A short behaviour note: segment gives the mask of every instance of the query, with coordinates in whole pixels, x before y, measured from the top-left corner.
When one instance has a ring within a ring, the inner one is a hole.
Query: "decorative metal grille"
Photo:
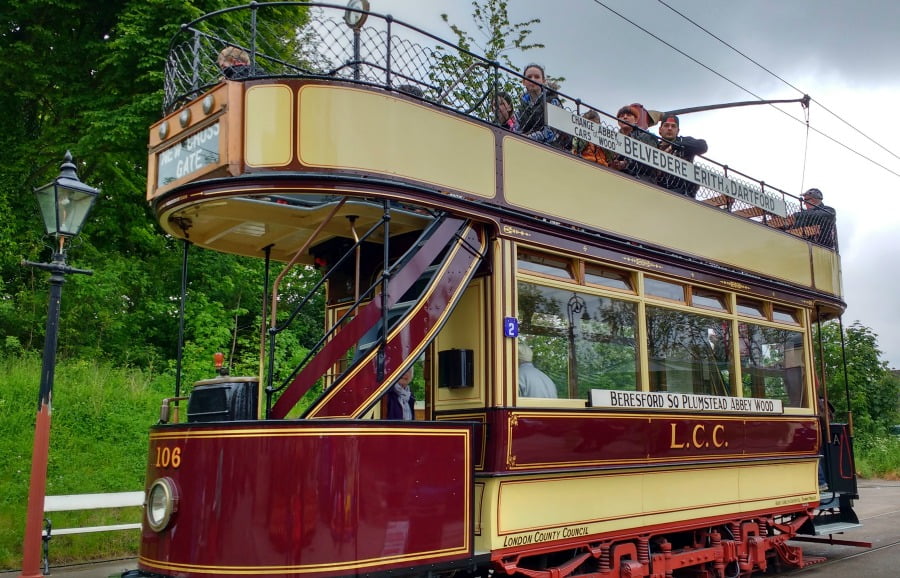
[[[519,93],[523,82],[521,74],[417,28],[377,13],[368,13],[365,23],[359,30],[352,30],[344,20],[345,6],[304,2],[260,2],[213,12],[183,26],[172,42],[166,63],[164,109],[169,112],[220,82],[224,77],[238,74],[241,79],[275,77],[326,78],[377,86],[387,90],[399,91],[486,122],[497,122],[492,104],[498,92]],[[701,187],[695,196],[697,200],[748,218],[786,229],[824,245],[835,246],[834,217],[806,215],[803,226],[829,230],[824,233],[813,235],[793,226],[800,214],[801,199],[703,157],[705,167],[785,200],[789,217],[782,218],[708,188]],[[223,71],[218,62],[220,53],[231,46],[242,51],[247,61],[244,66]],[[578,114],[592,107],[573,97],[556,92],[565,107]],[[601,111],[605,123],[617,129],[615,116]]]

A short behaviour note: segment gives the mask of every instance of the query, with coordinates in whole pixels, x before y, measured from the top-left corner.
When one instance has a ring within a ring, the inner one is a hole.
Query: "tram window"
[[[518,256],[518,268],[546,275],[568,279],[573,279],[573,270],[571,261],[561,257],[525,251],[519,251]]]
[[[651,391],[665,391],[724,396],[731,395],[733,376],[731,354],[730,322],[722,319],[648,305],[646,316]]]
[[[623,271],[587,264],[585,272],[585,279],[587,283],[592,284],[599,285],[610,288],[634,292],[631,274]]]
[[[794,324],[799,324],[797,310],[779,307],[773,307],[773,321]]]
[[[560,398],[587,399],[591,389],[635,390],[638,386],[636,337],[637,307],[635,303],[562,289],[520,282],[518,286],[518,313],[520,324],[520,338],[526,339],[533,352],[533,364],[553,380]]]
[[[762,318],[766,318],[764,307],[764,305],[760,302],[746,298],[738,297],[737,302],[737,313],[744,315]]]
[[[805,373],[803,339],[803,334],[797,331],[762,326],[740,321],[738,325],[743,394],[746,397],[780,399],[786,407],[811,407],[805,395]]]
[[[721,311],[727,311],[725,295],[709,290],[694,287],[692,290],[692,305],[699,307]]]
[[[683,302],[685,301],[685,291],[682,285],[661,280],[650,277],[645,277],[644,282],[644,286],[645,294],[672,300]]]

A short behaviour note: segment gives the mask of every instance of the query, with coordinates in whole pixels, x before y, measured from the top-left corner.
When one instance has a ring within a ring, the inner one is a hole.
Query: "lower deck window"
[[[739,322],[738,326],[743,394],[746,397],[781,399],[785,407],[810,407],[809,400],[805,399],[805,371],[803,343],[803,337],[800,332],[743,322]]]
[[[638,386],[636,344],[636,304],[611,298],[521,282],[518,285],[518,315],[520,323],[520,338],[531,348],[533,366],[548,376],[554,384],[559,398],[588,399],[591,389],[635,390]]]
[[[650,391],[669,391],[673,392],[725,396],[732,395],[732,383],[730,336],[730,323],[723,319],[648,305],[646,309]]]

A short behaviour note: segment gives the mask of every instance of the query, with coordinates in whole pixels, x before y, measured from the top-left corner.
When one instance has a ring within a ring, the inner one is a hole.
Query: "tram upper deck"
[[[151,128],[147,196],[166,232],[216,251],[313,263],[312,254],[296,255],[315,234],[317,243],[346,234],[347,216],[362,230],[381,218],[383,201],[399,208],[391,218],[391,236],[422,229],[431,219],[427,209],[438,208],[496,224],[498,234],[525,240],[533,234],[528,222],[576,242],[616,243],[635,256],[645,251],[673,254],[692,261],[785,283],[839,303],[842,297],[838,251],[803,239],[805,231],[789,229],[789,215],[800,208],[798,198],[703,158],[697,165],[768,201],[762,202],[712,186],[701,186],[695,199],[684,197],[502,129],[492,122],[491,102],[499,88],[519,83],[518,74],[388,17],[372,14],[351,29],[352,13],[342,7],[301,3],[254,4],[216,12],[184,26],[172,45],[166,68],[166,117]],[[216,59],[226,47],[245,49],[251,63],[227,80]],[[295,22],[293,40],[284,44],[274,30],[286,30],[284,21]],[[615,118],[604,115],[600,130],[614,130]]]

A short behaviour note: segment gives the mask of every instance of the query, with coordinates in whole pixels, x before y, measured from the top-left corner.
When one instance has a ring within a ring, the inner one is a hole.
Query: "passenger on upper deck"
[[[411,366],[387,391],[387,412],[386,419],[393,420],[415,420],[415,398],[413,393],[409,387],[414,375],[414,370]]]
[[[250,77],[259,73],[257,69],[251,65],[249,54],[246,51],[235,46],[227,46],[220,51],[217,59],[217,63],[224,76],[228,79],[233,80],[238,80]]]
[[[555,144],[559,138],[558,133],[546,125],[545,114],[545,103],[548,102],[558,106],[562,106],[557,97],[551,94],[544,85],[546,81],[544,69],[539,65],[533,63],[526,66],[523,72],[524,76],[523,83],[526,91],[522,94],[518,116],[520,132],[533,140],[548,144]]]
[[[558,396],[556,386],[552,379],[532,364],[533,352],[529,346],[523,341],[519,341],[518,346],[518,384],[519,394],[524,397],[557,398]]]
[[[836,210],[822,203],[823,195],[818,188],[811,188],[802,195],[803,208],[792,215],[792,228],[811,227],[811,233],[803,235],[811,241],[829,247],[835,247],[835,232]]]
[[[657,139],[651,134],[636,127],[639,118],[637,110],[631,105],[627,105],[620,108],[616,116],[619,121],[619,132],[624,135],[643,142],[655,148]],[[655,180],[655,173],[652,168],[633,159],[620,155],[612,155],[610,166],[640,179],[651,181]]]
[[[517,117],[513,105],[512,97],[507,92],[500,92],[495,99],[494,106],[495,119],[496,123],[504,128],[513,132],[519,132],[519,126]]]
[[[576,137],[573,141],[573,153],[580,156],[585,159],[608,167],[607,155],[607,151],[595,144]],[[601,120],[599,113],[594,110],[589,110],[583,114],[583,118],[587,119],[599,124]]]
[[[667,114],[662,117],[658,135],[664,139],[659,142],[659,149],[672,154],[687,161],[692,162],[696,155],[707,153],[708,147],[705,140],[679,136],[680,127],[678,116]],[[662,171],[657,171],[657,184],[674,192],[695,198],[699,185]]]

